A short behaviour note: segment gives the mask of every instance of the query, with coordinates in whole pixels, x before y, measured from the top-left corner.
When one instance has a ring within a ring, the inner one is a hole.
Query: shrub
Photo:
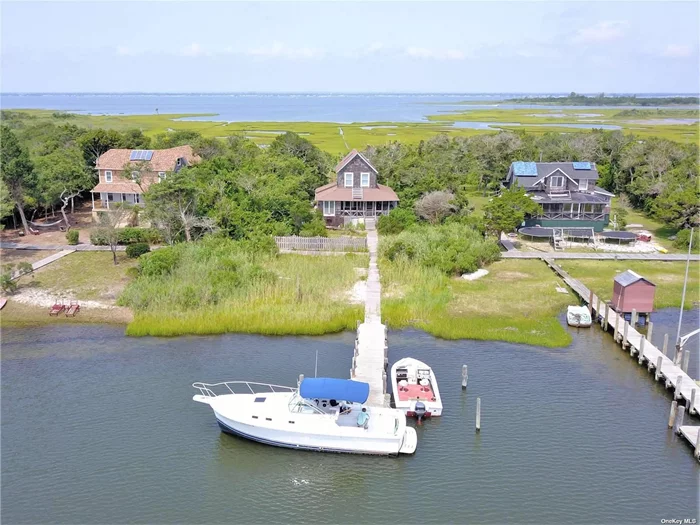
[[[70,229],[66,234],[66,238],[69,245],[77,245],[79,242],[79,230],[75,229]]]
[[[690,229],[683,229],[678,232],[675,239],[673,243],[674,247],[683,250],[687,252],[690,243],[691,233]],[[692,251],[695,253],[700,253],[700,236],[697,231],[694,231],[692,241]]]
[[[150,252],[150,247],[148,243],[136,243],[132,244],[129,244],[126,249],[126,255],[130,258],[137,258],[146,253]]]
[[[105,233],[102,229],[91,231],[90,236],[90,240],[91,244],[98,246],[104,246],[108,245],[108,240]]]
[[[150,228],[144,228],[126,227],[119,230],[118,235],[118,244],[123,245],[138,243],[158,244],[162,242],[162,238],[160,234],[157,230]],[[93,245],[108,245],[107,238],[98,229],[90,233],[90,240]]]
[[[180,258],[180,249],[176,246],[166,247],[150,253],[146,256],[139,259],[140,273],[145,276],[157,276],[171,273],[175,268],[179,262]]]
[[[328,233],[326,228],[325,223],[321,218],[317,216],[310,221],[303,224],[300,230],[299,235],[302,237],[327,237]]]
[[[395,208],[387,215],[380,216],[377,226],[378,231],[382,234],[391,235],[400,233],[409,227],[416,223],[416,217],[412,210],[401,208]]]

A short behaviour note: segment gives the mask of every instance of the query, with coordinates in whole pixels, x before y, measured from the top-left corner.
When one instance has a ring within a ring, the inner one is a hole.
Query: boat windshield
[[[312,414],[324,414],[324,412],[306,399],[301,397],[297,392],[291,398],[289,402],[289,410],[291,413]]]

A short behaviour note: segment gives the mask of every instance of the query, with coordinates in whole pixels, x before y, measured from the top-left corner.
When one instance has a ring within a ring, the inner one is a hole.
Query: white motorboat
[[[391,378],[395,407],[403,412],[408,416],[414,416],[420,421],[425,417],[441,416],[443,408],[435,374],[428,365],[416,359],[410,358],[404,358],[394,363],[391,369]]]
[[[569,326],[580,327],[590,327],[592,323],[591,315],[587,307],[583,306],[568,306],[567,311],[567,322]]]
[[[395,409],[363,406],[369,396],[369,385],[363,382],[328,378],[305,378],[298,388],[240,381],[213,384],[197,383],[192,384],[200,393],[192,397],[194,401],[208,404],[213,410],[221,429],[225,432],[270,445],[289,448],[329,452],[387,455],[410,454],[415,452],[417,444],[416,430],[407,426],[404,412]],[[366,425],[358,425],[358,415],[364,410],[370,415]]]

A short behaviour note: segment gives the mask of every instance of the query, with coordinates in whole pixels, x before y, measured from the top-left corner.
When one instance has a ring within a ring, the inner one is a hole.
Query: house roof
[[[173,171],[176,166],[176,162],[178,158],[185,158],[187,164],[192,164],[200,161],[200,157],[194,154],[191,146],[185,145],[183,146],[158,150],[153,150],[153,154],[150,161],[136,161],[146,163],[151,171],[155,172],[164,171]],[[129,149],[110,149],[98,158],[96,166],[98,169],[117,170],[123,170],[126,165],[131,163],[130,157],[133,150]]]
[[[363,194],[362,199],[354,199],[352,193],[353,188],[338,187],[335,182],[315,189],[315,201],[356,201],[360,202],[365,201],[400,201],[395,192],[389,187],[377,184],[377,188],[362,188]]]
[[[94,193],[130,193],[143,194],[148,187],[142,183],[143,189],[135,182],[119,182],[109,183],[101,182],[90,191]]]
[[[362,160],[376,173],[379,173],[374,166],[360,153],[355,149],[354,149],[349,153],[336,165],[335,170],[336,173],[340,172],[343,168],[357,156],[359,155]]]
[[[566,176],[575,181],[582,179],[595,180],[599,178],[595,163],[561,162],[550,162],[546,163],[538,162],[524,162],[518,161],[512,163],[509,172],[512,173],[513,179],[517,179],[518,184],[526,188],[534,185],[557,170],[560,170]]]
[[[635,283],[641,280],[644,281],[653,286],[656,286],[652,282],[631,270],[628,270],[624,272],[615,276],[614,281],[625,287]]]

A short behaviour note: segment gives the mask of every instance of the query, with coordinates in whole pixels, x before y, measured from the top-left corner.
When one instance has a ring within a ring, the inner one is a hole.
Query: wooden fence
[[[335,251],[350,252],[367,251],[367,242],[365,237],[337,237],[333,238],[319,237],[308,237],[286,236],[284,237],[275,237],[275,241],[280,251]]]

